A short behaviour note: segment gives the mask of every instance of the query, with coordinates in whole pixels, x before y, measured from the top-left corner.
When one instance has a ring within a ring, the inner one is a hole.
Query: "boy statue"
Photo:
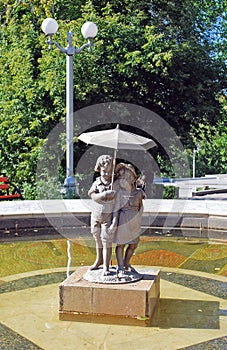
[[[95,240],[96,248],[96,260],[90,268],[90,270],[94,270],[98,269],[100,265],[103,265],[103,275],[106,276],[110,275],[109,269],[109,265],[112,253],[112,244],[114,237],[114,231],[110,232],[109,230],[112,220],[114,201],[116,191],[112,190],[111,186],[113,162],[112,157],[108,155],[101,155],[97,160],[96,165],[94,170],[100,173],[100,175],[94,182],[88,192],[88,194],[94,202],[91,217],[91,232]]]

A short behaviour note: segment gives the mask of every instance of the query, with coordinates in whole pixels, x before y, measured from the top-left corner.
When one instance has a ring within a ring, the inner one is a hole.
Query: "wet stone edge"
[[[0,349],[3,350],[13,350],[11,349],[20,350],[43,350],[43,349],[39,347],[29,340],[20,335],[8,327],[0,323]]]
[[[161,278],[167,281],[174,283],[179,284],[186,287],[220,298],[225,299],[227,298],[227,283],[217,280],[209,278],[198,276],[188,275],[190,274],[175,273],[161,272]]]
[[[203,342],[204,343],[199,343],[191,346],[178,349],[179,350],[219,350],[223,349],[222,350],[226,349],[227,340],[227,336],[222,337],[218,338]]]
[[[34,288],[47,285],[62,282],[65,278],[66,280],[66,273],[64,272],[55,272],[53,273],[43,274],[26,277],[16,280],[0,284],[0,294],[16,291],[22,290],[30,288]]]

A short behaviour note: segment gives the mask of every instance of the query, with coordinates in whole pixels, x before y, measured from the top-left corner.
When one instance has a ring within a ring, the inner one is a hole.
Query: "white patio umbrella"
[[[143,150],[145,151],[156,146],[156,143],[152,140],[148,138],[126,131],[120,129],[119,123],[115,129],[109,129],[105,130],[82,133],[78,138],[79,140],[84,142],[87,144],[91,144],[110,148],[114,149],[113,166],[112,182],[113,184],[114,170],[116,162],[116,158],[117,150],[121,149],[136,150]]]

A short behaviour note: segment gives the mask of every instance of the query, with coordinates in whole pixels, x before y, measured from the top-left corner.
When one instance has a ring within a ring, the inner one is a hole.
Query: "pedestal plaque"
[[[160,271],[150,268],[143,268],[137,269],[142,278],[133,282],[109,283],[96,283],[88,281],[84,277],[88,271],[88,267],[80,267],[59,285],[60,300],[59,317],[60,320],[70,320],[103,323],[132,324],[139,325],[149,325],[158,302],[160,294]]]

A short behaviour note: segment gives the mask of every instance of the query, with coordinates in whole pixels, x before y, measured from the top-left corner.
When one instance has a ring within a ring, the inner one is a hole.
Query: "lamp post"
[[[197,177],[196,176],[196,153],[200,151],[200,146],[201,145],[197,144],[197,148],[194,148],[193,151],[193,178]]]
[[[71,198],[75,196],[77,190],[78,193],[78,185],[74,173],[73,151],[74,147],[73,140],[74,131],[73,112],[73,55],[81,53],[86,47],[90,52],[93,45],[92,40],[97,34],[98,30],[96,24],[92,22],[88,22],[84,23],[81,29],[82,34],[84,38],[88,40],[87,42],[79,48],[75,48],[72,43],[73,39],[73,32],[67,32],[67,38],[68,46],[65,48],[60,45],[56,42],[52,40],[52,36],[57,32],[58,28],[58,24],[56,20],[51,18],[46,18],[42,23],[42,30],[48,37],[47,44],[48,42],[50,50],[54,44],[62,53],[66,54],[66,177],[64,183],[64,193],[67,198]]]

